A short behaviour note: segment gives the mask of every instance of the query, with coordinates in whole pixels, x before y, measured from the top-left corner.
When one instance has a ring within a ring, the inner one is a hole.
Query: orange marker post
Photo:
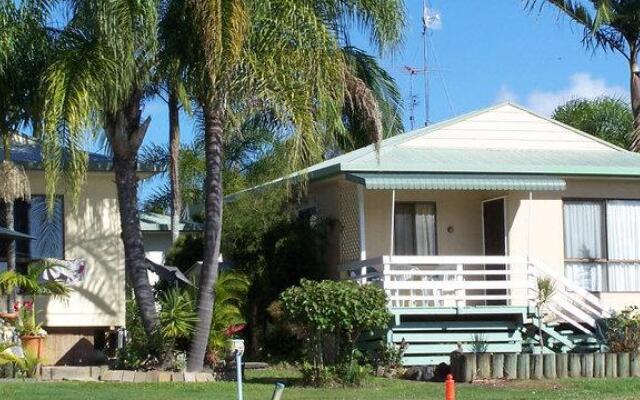
[[[445,381],[445,400],[455,400],[455,382],[452,375],[448,374]]]

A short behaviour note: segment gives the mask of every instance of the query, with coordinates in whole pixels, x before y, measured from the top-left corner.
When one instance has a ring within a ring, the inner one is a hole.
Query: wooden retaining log
[[[516,353],[507,353],[504,357],[504,379],[517,379],[517,360],[518,358]]]
[[[593,378],[594,374],[594,354],[592,353],[587,353],[582,355],[581,365],[582,369],[582,377],[589,378]]]
[[[477,379],[491,379],[491,365],[492,353],[481,353],[477,355]]]
[[[464,355],[465,357],[465,367],[464,380],[467,382],[471,382],[475,380],[477,375],[477,357],[475,353],[468,353]]]
[[[633,377],[640,377],[640,353],[636,352],[630,354],[630,375]]]
[[[613,353],[606,353],[605,356],[605,377],[608,378],[615,378],[618,376],[617,371],[617,354]]]
[[[540,380],[544,378],[543,369],[543,355],[541,354],[533,354],[531,357],[531,379],[533,379]]]
[[[504,376],[504,354],[493,354],[491,365],[491,375],[492,379],[502,379]]]
[[[557,376],[559,379],[563,379],[568,378],[569,374],[568,373],[569,369],[568,368],[568,354],[566,353],[559,353],[557,354],[556,355],[556,370]]]
[[[530,380],[530,354],[525,353],[517,354],[517,375],[518,379],[523,380]]]
[[[594,377],[597,378],[604,378],[605,376],[605,354],[600,352],[596,353],[594,353]]]
[[[581,362],[581,355],[576,353],[572,353],[570,354],[569,355],[569,376],[572,378],[580,378],[582,373]]]
[[[618,358],[617,367],[617,376],[621,378],[629,377],[630,375],[630,360],[629,353],[618,353],[617,358]]]
[[[549,379],[557,379],[556,362],[556,354],[545,354],[543,357],[543,366],[544,378]]]

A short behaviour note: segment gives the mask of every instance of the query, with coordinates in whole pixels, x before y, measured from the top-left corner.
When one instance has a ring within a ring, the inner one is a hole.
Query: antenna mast
[[[425,114],[424,125],[428,126],[430,122],[430,107],[429,90],[430,86],[429,79],[429,36],[431,30],[441,28],[441,20],[439,12],[429,8],[428,0],[423,0],[423,16],[422,20],[423,24],[423,30],[422,34],[423,38],[423,60],[424,82],[424,109]]]

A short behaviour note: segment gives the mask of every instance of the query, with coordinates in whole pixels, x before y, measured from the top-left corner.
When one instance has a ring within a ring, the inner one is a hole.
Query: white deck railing
[[[536,306],[538,278],[549,277],[553,281],[555,292],[545,307],[560,320],[567,322],[586,333],[591,333],[598,319],[610,317],[610,311],[597,297],[538,261],[529,261],[525,258],[505,256],[382,256],[371,259],[344,264],[339,268],[345,273],[346,278],[363,283],[373,283],[379,285],[386,291],[390,308],[437,307],[459,307],[497,305],[532,307]]]

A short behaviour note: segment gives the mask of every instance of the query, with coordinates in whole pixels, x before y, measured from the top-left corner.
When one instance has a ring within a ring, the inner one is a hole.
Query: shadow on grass
[[[293,377],[249,377],[244,379],[244,383],[251,384],[274,385],[278,382],[282,382],[288,387],[304,387],[302,383],[302,379]]]

